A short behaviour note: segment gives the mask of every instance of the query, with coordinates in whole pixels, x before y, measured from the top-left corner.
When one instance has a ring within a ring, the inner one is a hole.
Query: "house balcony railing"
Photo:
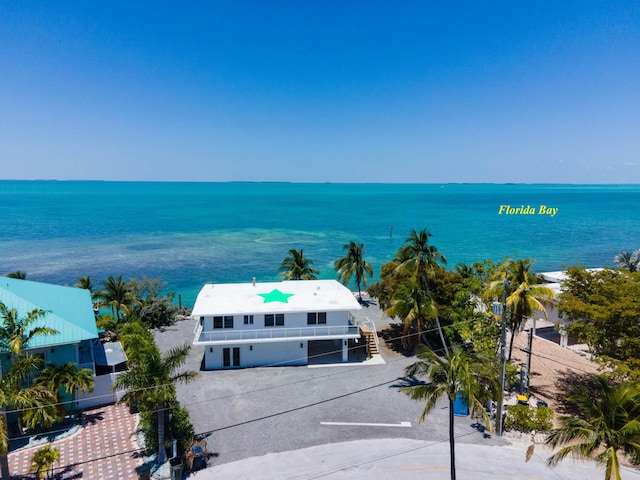
[[[77,366],[78,369],[86,369],[84,368],[91,370],[92,374],[95,375],[95,366],[94,362],[86,362],[84,363],[79,363]]]
[[[234,342],[268,342],[276,340],[299,339],[321,339],[344,338],[356,338],[360,336],[360,329],[358,325],[335,326],[284,327],[267,327],[263,329],[253,329],[249,330],[241,329],[221,329],[213,331],[202,331],[202,325],[197,325],[195,331],[194,344],[208,344]]]

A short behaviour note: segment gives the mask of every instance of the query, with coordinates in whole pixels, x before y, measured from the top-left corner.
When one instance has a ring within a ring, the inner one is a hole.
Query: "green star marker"
[[[296,294],[283,293],[277,289],[275,289],[268,293],[258,294],[258,296],[264,297],[264,303],[279,302],[288,303],[288,298]]]

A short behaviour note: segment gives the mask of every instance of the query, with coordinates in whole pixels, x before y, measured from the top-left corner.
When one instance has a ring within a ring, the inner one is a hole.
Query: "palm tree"
[[[33,309],[25,316],[19,317],[16,308],[9,309],[4,303],[0,302],[0,318],[3,322],[0,326],[0,351],[10,352],[12,359],[12,365],[7,372],[0,371],[0,478],[8,478],[8,443],[7,422],[5,408],[30,408],[26,413],[28,426],[34,426],[38,421],[44,425],[51,424],[57,419],[56,408],[50,409],[46,404],[55,404],[55,395],[42,387],[21,388],[22,382],[30,377],[33,371],[41,367],[41,359],[28,355],[22,355],[23,350],[28,347],[33,338],[40,336],[57,334],[59,331],[43,326],[33,326],[37,322],[42,320],[46,313],[43,309]],[[40,408],[31,408],[39,405]]]
[[[19,270],[15,270],[17,271],[7,273],[5,276],[9,278],[19,279],[23,280],[27,278],[27,273],[23,271]]]
[[[605,480],[621,480],[618,452],[627,453],[635,463],[640,461],[640,386],[630,383],[612,384],[602,375],[593,376],[596,386],[596,392],[582,384],[570,390],[567,399],[578,407],[581,418],[562,416],[560,427],[552,431],[545,442],[555,447],[565,445],[548,459],[549,465],[554,466],[568,456],[580,459],[592,458],[605,467]]]
[[[45,445],[42,449],[38,450],[33,454],[31,464],[31,472],[36,473],[36,474],[40,480],[45,479],[45,473],[50,472],[46,477],[51,478],[53,470],[54,463],[60,461],[60,454],[59,450],[48,445]]]
[[[454,267],[456,271],[463,279],[472,277],[475,273],[474,269],[472,266],[462,263],[464,264],[459,264]]]
[[[443,254],[439,252],[435,246],[429,244],[429,239],[432,235],[427,229],[423,229],[419,232],[413,229],[405,241],[405,243],[397,252],[396,257],[401,263],[397,266],[397,271],[401,273],[411,272],[416,280],[420,282],[425,290],[429,293],[428,272],[432,272],[439,268],[438,263],[446,264],[446,259]],[[438,331],[445,353],[448,353],[448,349],[437,312],[436,311],[435,318]]]
[[[122,274],[117,277],[109,276],[106,281],[103,282],[104,289],[97,294],[104,304],[110,306],[115,313],[117,321],[121,321],[120,312],[128,313],[135,300],[128,284],[122,280]]]
[[[318,276],[315,276],[321,272],[313,267],[313,261],[306,258],[303,254],[303,250],[289,249],[289,256],[283,260],[279,269],[280,273],[278,275],[282,277],[286,280],[316,280]]]
[[[22,383],[29,378],[33,371],[41,366],[42,359],[29,355],[21,355],[15,359],[11,366],[0,378],[0,478],[10,478],[8,459],[8,453],[9,441],[6,412],[6,408],[22,411],[26,426],[32,428],[39,424],[45,427],[51,426],[59,417],[55,404],[57,399],[52,392],[41,386],[34,386],[22,389]]]
[[[636,272],[640,271],[640,248],[632,252],[627,252],[625,251],[618,254],[614,257],[614,261],[620,268],[628,270],[630,272]]]
[[[158,429],[158,454],[156,460],[158,464],[166,463],[166,452],[164,444],[165,430],[165,417],[168,404],[175,396],[175,383],[180,382],[189,382],[198,376],[197,372],[188,370],[174,375],[174,371],[184,364],[191,345],[185,345],[170,350],[167,355],[163,357],[155,346],[146,349],[146,354],[140,356],[127,372],[116,379],[114,388],[129,388],[120,401],[130,406],[136,405],[146,412],[153,412],[157,413]]]
[[[440,357],[431,350],[426,349],[418,355],[419,361],[408,367],[406,373],[411,377],[419,376],[429,379],[429,383],[424,383],[403,387],[401,390],[412,398],[426,401],[419,420],[423,422],[428,414],[435,406],[438,399],[445,396],[449,405],[449,431],[451,480],[455,480],[456,476],[455,463],[454,402],[457,397],[461,396],[467,399],[471,415],[478,414],[482,416],[488,430],[492,431],[490,419],[484,407],[484,402],[491,397],[491,393],[496,390],[496,381],[497,375],[492,361],[486,357],[466,351],[460,346],[454,345],[445,356]]]
[[[49,470],[48,478],[51,478],[54,463],[60,461],[60,454],[59,450],[48,445],[46,445],[41,449],[36,451],[32,457],[32,462],[31,471],[37,474],[39,479],[44,479],[47,472]]]
[[[367,281],[367,276],[371,278],[374,274],[372,265],[363,258],[364,250],[364,245],[361,243],[357,244],[351,240],[350,243],[343,246],[343,250],[346,251],[345,257],[339,259],[334,262],[334,267],[338,274],[338,278],[344,285],[348,284],[353,276],[356,282],[360,301],[362,301],[361,290],[361,283],[366,287]]]
[[[514,260],[509,259],[497,275],[503,277],[490,283],[489,288],[485,295],[489,298],[502,298],[504,286],[504,275],[506,274],[509,286],[507,291],[506,308],[512,313],[509,317],[509,328],[511,332],[511,336],[508,359],[511,360],[513,346],[515,335],[521,331],[525,324],[526,319],[530,318],[535,311],[541,313],[548,319],[546,308],[552,307],[555,294],[550,288],[535,284],[542,280],[539,276],[530,271],[535,262],[529,259]]]
[[[96,291],[96,287],[91,280],[90,276],[79,277],[74,285],[74,287],[89,290],[95,308],[95,302],[97,299],[99,293],[100,292]]]
[[[149,349],[155,348],[155,344],[153,338],[148,328],[140,321],[132,321],[118,327],[118,336],[123,346],[130,366],[141,362]]]
[[[413,273],[418,280],[422,282],[423,286],[428,290],[428,286],[427,273],[433,271],[438,267],[438,263],[446,264],[446,259],[443,254],[439,252],[435,246],[429,244],[429,239],[432,235],[427,229],[423,229],[419,232],[413,229],[407,238],[404,245],[400,247],[396,255],[402,262],[398,268],[401,271],[409,271]]]
[[[44,326],[34,326],[34,323],[42,322],[47,312],[41,309],[36,308],[27,313],[25,317],[19,317],[16,308],[9,309],[4,303],[0,302],[0,319],[4,322],[0,326],[0,350],[8,351],[13,355],[19,355],[25,347],[27,348],[32,339],[39,336],[58,334],[57,330]]]
[[[90,291],[92,294],[95,288],[95,287],[92,282],[89,275],[84,277],[77,278],[77,282],[73,285],[77,288],[85,289]]]
[[[422,330],[428,319],[433,319],[438,311],[429,293],[421,287],[421,285],[413,279],[409,278],[404,281],[394,293],[391,300],[391,307],[384,312],[392,318],[398,317],[402,319],[404,324],[402,336],[402,343],[404,348],[413,347],[420,341]],[[415,330],[415,334],[411,333]]]
[[[88,392],[92,391],[94,386],[94,380],[93,373],[89,368],[79,369],[75,363],[68,362],[61,365],[55,365],[51,364],[44,369],[34,381],[34,385],[41,385],[53,392],[59,392],[62,388],[67,394],[71,394],[72,402],[72,409],[75,410],[76,402],[76,395],[77,391]]]

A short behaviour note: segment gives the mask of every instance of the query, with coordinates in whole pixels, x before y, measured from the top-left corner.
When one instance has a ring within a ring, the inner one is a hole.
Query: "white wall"
[[[204,357],[204,368],[208,370],[228,368],[234,367],[223,367],[223,348],[231,348],[230,353],[232,359],[233,348],[240,348],[240,366],[235,368],[245,367],[268,366],[299,365],[305,365],[308,363],[307,354],[307,341],[291,341],[287,342],[276,342],[233,345],[217,346],[206,346]]]
[[[254,314],[254,323],[245,325],[244,322],[244,315],[234,315],[234,326],[233,330],[251,330],[267,328],[283,328],[280,326],[268,327],[264,327],[264,314]],[[295,312],[293,313],[285,313],[285,321],[284,328],[295,328],[311,326],[317,325],[307,325],[307,312]],[[326,326],[343,326],[348,325],[348,321],[349,315],[347,311],[328,311],[327,314],[327,321]],[[204,316],[203,331],[213,331],[213,316]],[[226,329],[215,329],[217,332],[223,331]]]
[[[559,315],[557,307],[557,301],[554,301],[552,306],[546,308],[548,318],[545,318],[544,314],[540,312],[534,312],[533,317],[547,321],[555,325],[559,323],[563,323]]]
[[[125,391],[123,390],[113,391],[112,387],[117,377],[125,372],[118,372],[94,377],[94,387],[93,391],[85,393],[79,392],[77,396],[78,404],[78,409],[86,409],[116,403],[124,395]]]

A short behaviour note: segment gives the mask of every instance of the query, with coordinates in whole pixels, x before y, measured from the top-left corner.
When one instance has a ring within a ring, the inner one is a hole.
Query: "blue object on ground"
[[[468,401],[466,397],[459,393],[454,401],[453,409],[454,411],[454,415],[461,416],[468,416],[469,412]]]

